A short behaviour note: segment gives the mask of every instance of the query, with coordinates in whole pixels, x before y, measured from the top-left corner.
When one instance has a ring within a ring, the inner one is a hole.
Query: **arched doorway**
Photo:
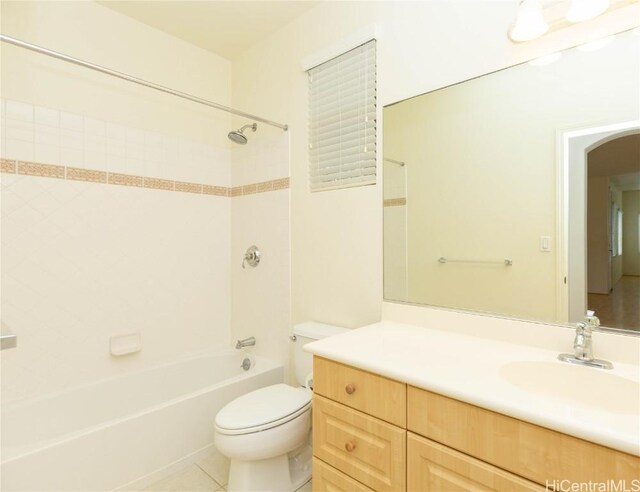
[[[587,154],[587,308],[596,312],[602,324],[609,327],[640,330],[640,250],[639,246],[640,188],[640,132],[613,135],[591,147]]]
[[[559,287],[558,291],[557,316],[559,320],[573,324],[584,319],[587,309],[596,310],[596,316],[604,315],[602,326],[613,330],[640,331],[640,318],[635,307],[636,318],[622,322],[614,320],[602,312],[603,305],[589,305],[589,277],[588,219],[589,157],[593,158],[591,177],[606,177],[607,193],[609,189],[609,179],[612,179],[614,188],[624,187],[628,191],[630,175],[640,171],[636,144],[640,128],[640,120],[635,120],[587,127],[559,130],[558,135],[558,214],[557,219],[559,240],[557,258]],[[604,252],[609,253],[611,215],[605,212],[606,226],[600,232],[607,242]],[[627,313],[633,313],[634,309],[630,307],[628,294],[624,306]],[[609,273],[608,260],[605,259],[605,272]],[[622,146],[627,148],[625,157],[619,157],[623,151]],[[599,160],[610,163],[611,167],[604,164],[597,164]],[[632,214],[628,213],[625,220],[631,220]],[[605,192],[605,204],[610,202]],[[628,232],[627,239],[631,239],[633,235]],[[623,244],[622,251],[630,249]],[[626,215],[622,206],[623,221]],[[604,296],[609,296],[605,286]],[[635,136],[628,139],[624,137]],[[620,183],[621,178],[625,184]]]

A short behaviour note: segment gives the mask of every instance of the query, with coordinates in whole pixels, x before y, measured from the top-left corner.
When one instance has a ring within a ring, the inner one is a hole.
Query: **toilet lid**
[[[260,430],[269,424],[279,424],[288,421],[287,417],[293,418],[310,406],[311,392],[304,388],[297,388],[284,384],[277,384],[256,390],[236,398],[221,409],[216,416],[215,423],[218,429],[224,431],[249,431]]]

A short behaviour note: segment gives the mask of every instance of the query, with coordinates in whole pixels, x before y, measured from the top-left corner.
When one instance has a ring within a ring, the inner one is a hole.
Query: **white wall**
[[[311,319],[353,327],[380,319],[382,288],[382,194],[380,177],[376,186],[310,194],[308,183],[308,107],[307,78],[300,65],[303,59],[345,39],[360,29],[376,24],[381,32],[378,44],[378,94],[379,116],[383,105],[579,43],[583,41],[628,27],[638,20],[626,12],[618,12],[596,22],[569,28],[535,42],[516,45],[509,42],[506,34],[515,14],[517,2],[324,2],[250,49],[233,63],[233,105],[288,123],[291,129],[292,322]]]
[[[623,191],[623,208],[624,212],[623,219],[623,275],[631,275],[640,276],[640,233],[639,229],[640,225],[640,190]]]
[[[2,173],[2,323],[18,334],[18,348],[1,352],[3,401],[40,395],[127,371],[164,363],[205,350],[228,346],[230,331],[230,198],[225,197]],[[226,135],[232,124],[228,115],[2,43],[1,47],[2,135],[0,154],[5,158],[197,183],[230,186],[229,150]],[[2,33],[226,104],[231,98],[231,65],[226,60],[139,23],[92,2],[2,2]],[[109,336],[134,331],[142,332],[143,349],[139,354],[118,358],[109,356]]]

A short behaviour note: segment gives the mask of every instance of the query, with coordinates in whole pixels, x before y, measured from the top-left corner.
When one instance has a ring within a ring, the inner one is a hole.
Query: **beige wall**
[[[380,32],[378,47],[378,92],[379,116],[383,105],[579,43],[590,37],[616,31],[635,22],[627,13],[619,13],[586,26],[576,26],[548,36],[537,42],[516,45],[509,42],[506,33],[515,13],[516,2],[324,2],[250,49],[233,63],[233,104],[241,109],[247,109],[290,124],[291,134],[292,319],[294,323],[310,319],[349,326],[359,326],[379,319],[382,294],[382,194],[380,177],[376,186],[310,194],[308,183],[308,141],[307,132],[308,110],[307,77],[301,67],[302,60],[348,38],[358,30],[376,24]]]
[[[640,214],[640,190],[623,191],[623,208],[624,212],[623,221],[623,275],[640,275],[640,249],[639,236]]]

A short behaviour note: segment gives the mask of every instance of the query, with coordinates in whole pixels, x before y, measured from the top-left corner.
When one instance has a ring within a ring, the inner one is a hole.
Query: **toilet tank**
[[[294,326],[293,331],[295,338],[293,345],[294,367],[296,379],[299,384],[304,386],[308,375],[312,373],[313,367],[313,355],[303,350],[303,346],[308,343],[341,333],[348,331],[347,328],[315,322],[304,322]]]

